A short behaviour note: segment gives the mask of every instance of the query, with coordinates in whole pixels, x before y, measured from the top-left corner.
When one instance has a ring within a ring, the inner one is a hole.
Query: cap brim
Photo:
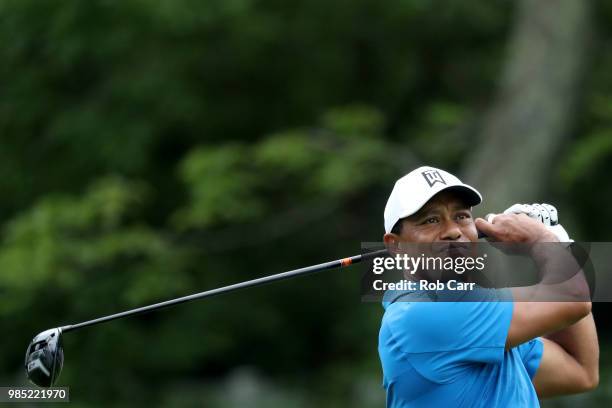
[[[468,185],[460,185],[450,186],[446,188],[440,190],[436,195],[444,191],[451,191],[455,192],[460,195],[467,205],[472,206],[478,205],[482,202],[482,198],[479,192],[472,187]]]

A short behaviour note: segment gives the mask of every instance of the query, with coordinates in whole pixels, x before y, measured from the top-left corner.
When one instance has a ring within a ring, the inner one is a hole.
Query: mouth
[[[471,250],[471,243],[467,242],[437,242],[432,245],[435,255],[456,258],[461,257],[465,257],[470,256]]]

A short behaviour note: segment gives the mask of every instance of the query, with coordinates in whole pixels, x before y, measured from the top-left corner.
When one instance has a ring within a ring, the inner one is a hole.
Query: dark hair
[[[400,219],[394,224],[394,225],[390,232],[397,235],[400,235],[402,231],[403,223],[404,218]]]

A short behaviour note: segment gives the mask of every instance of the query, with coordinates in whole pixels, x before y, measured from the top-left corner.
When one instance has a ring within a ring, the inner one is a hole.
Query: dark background
[[[451,170],[484,193],[485,201],[475,214],[502,210],[516,202],[551,202],[559,208],[562,222],[575,240],[602,241],[610,240],[612,185],[612,1],[369,0],[215,0],[103,1],[5,0],[0,3],[0,269],[0,384],[24,386],[23,356],[29,340],[39,331],[198,291],[359,253],[361,241],[379,241],[383,232],[383,208],[394,181],[417,165],[428,164]],[[71,386],[72,406],[384,407],[384,393],[376,346],[381,305],[360,303],[358,267],[279,283],[67,334],[65,339],[66,362],[59,385]],[[608,406],[612,400],[608,305],[594,306],[601,339],[602,369],[599,389],[587,395],[550,401],[545,407]]]

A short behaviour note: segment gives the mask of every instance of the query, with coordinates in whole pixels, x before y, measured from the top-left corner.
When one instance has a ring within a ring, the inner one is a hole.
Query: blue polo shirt
[[[504,349],[512,315],[513,304],[509,290],[477,288],[466,295],[480,301],[466,301],[465,294],[453,293],[447,297],[444,293],[434,299],[429,294],[422,291],[408,292],[388,292],[383,303],[385,309],[379,336],[379,351],[383,372],[383,385],[386,390],[387,407],[467,408],[482,407],[539,407],[539,403],[532,381],[541,359],[543,347],[541,339],[535,339],[509,350]]]

